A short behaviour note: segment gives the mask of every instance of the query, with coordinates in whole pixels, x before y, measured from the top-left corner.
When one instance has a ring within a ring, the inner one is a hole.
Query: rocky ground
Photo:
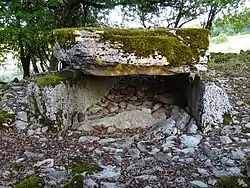
[[[115,122],[121,123],[123,128],[126,124],[124,120],[124,113],[122,117],[118,115],[128,111],[134,115],[132,119],[130,113],[126,114],[135,125],[126,129],[120,129],[99,124],[90,130],[70,130],[61,134],[51,132],[50,128],[39,124],[27,124],[27,101],[25,93],[25,83],[12,83],[10,88],[5,87],[5,91],[1,91],[2,109],[17,112],[16,122],[11,126],[5,125],[0,129],[0,187],[12,187],[27,177],[34,176],[41,178],[45,183],[45,187],[62,187],[74,174],[83,173],[85,187],[143,187],[147,188],[154,187],[213,187],[219,177],[243,173],[241,168],[245,163],[246,156],[250,151],[250,88],[250,71],[249,66],[244,66],[232,68],[225,64],[223,69],[216,69],[217,65],[209,72],[209,77],[226,90],[229,95],[233,108],[233,121],[227,125],[221,125],[215,128],[210,132],[205,134],[199,131],[193,119],[182,109],[175,104],[177,100],[182,106],[185,102],[180,95],[175,94],[168,98],[162,98],[161,93],[152,93],[151,86],[164,87],[151,80],[151,84],[144,85],[139,79],[141,87],[135,84],[138,80],[131,82],[134,78],[130,78],[129,85],[125,87],[123,82],[113,89],[103,101],[89,108],[84,119],[90,124],[101,118],[101,122],[110,121],[109,117],[116,117]],[[72,187],[83,187],[76,184]],[[9,101],[7,105],[2,101]]]

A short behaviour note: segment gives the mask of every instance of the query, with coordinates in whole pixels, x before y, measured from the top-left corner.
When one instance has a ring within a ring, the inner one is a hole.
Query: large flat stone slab
[[[203,29],[147,29],[140,29],[84,28],[69,28],[55,30],[56,42],[53,49],[55,57],[62,63],[64,68],[76,70],[80,70],[86,74],[100,76],[112,76],[144,74],[151,75],[169,75],[181,73],[192,73],[201,70],[206,70],[210,31]]]

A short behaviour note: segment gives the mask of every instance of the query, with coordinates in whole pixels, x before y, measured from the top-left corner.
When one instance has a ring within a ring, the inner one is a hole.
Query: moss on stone
[[[250,106],[250,99],[247,99],[246,102],[246,104]]]
[[[104,28],[66,28],[55,30],[56,35],[60,45],[64,48],[68,43],[74,43],[76,34],[74,32],[78,30],[103,31],[103,33],[99,33],[101,40],[109,41],[114,44],[118,43],[123,45],[118,47],[124,51],[124,52],[133,53],[140,58],[145,58],[150,56],[154,56],[156,52],[161,55],[166,57],[171,66],[175,67],[188,64],[187,65],[193,64],[199,62],[200,56],[204,56],[206,51],[208,50],[209,43],[209,39],[210,31],[203,29],[192,28],[182,29],[152,29],[148,30],[144,29],[126,29]]]
[[[212,82],[213,82],[214,78],[213,77],[206,74],[206,72],[200,72],[200,74],[202,81],[207,82],[205,83]]]
[[[15,119],[16,115],[14,114],[12,114],[4,110],[0,110],[0,125],[3,125],[5,123],[10,123]]]
[[[83,176],[80,174],[74,174],[68,182],[64,185],[63,184],[63,188],[83,188],[84,185],[83,180]]]
[[[75,174],[86,172],[86,174],[89,174],[90,175],[96,172],[98,172],[102,170],[102,168],[98,166],[98,165],[91,161],[86,161],[82,162],[76,162],[71,165],[72,173]]]
[[[45,86],[51,86],[53,87],[57,85],[66,80],[67,79],[59,74],[49,74],[51,75],[38,76],[35,82],[40,86],[44,87]]]
[[[218,180],[214,187],[215,188],[242,188],[249,187],[250,185],[250,178],[245,176],[225,176],[227,177],[223,177]]]
[[[223,116],[223,123],[224,125],[228,125],[232,123],[232,117],[230,113],[225,113]]]
[[[21,181],[17,184],[16,184],[14,188],[43,188],[45,185],[45,183],[43,179],[35,176],[31,176],[31,177],[25,179]]]
[[[71,47],[71,45],[75,43],[75,39],[76,35],[74,32],[77,30],[80,30],[84,28],[62,28],[54,30],[54,35],[56,38],[56,40],[62,48],[67,49]]]
[[[19,163],[15,163],[11,165],[10,168],[16,171],[21,172],[19,171],[24,171],[25,167],[24,164]]]

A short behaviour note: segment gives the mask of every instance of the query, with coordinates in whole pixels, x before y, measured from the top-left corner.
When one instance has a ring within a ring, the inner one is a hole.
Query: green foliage
[[[98,172],[102,170],[102,168],[98,166],[98,165],[91,161],[78,161],[80,162],[76,162],[71,165],[72,173],[75,174],[79,174],[85,172],[90,175],[96,172]]]
[[[25,179],[21,181],[17,184],[16,184],[14,188],[44,188],[45,184],[44,180],[41,178],[35,176],[31,176],[31,177]]]
[[[3,125],[5,123],[11,123],[15,118],[15,114],[11,114],[6,111],[2,110],[0,110],[0,125]]]
[[[245,34],[249,34],[250,32],[250,9],[248,8],[247,8],[242,11],[237,11],[224,16],[223,18],[218,18],[214,23],[213,31],[213,35],[217,36],[218,35],[221,33],[224,33],[228,35]]]
[[[227,34],[221,33],[219,36],[212,38],[212,43],[219,44],[224,43],[228,41]]]
[[[63,188],[83,188],[84,185],[83,180],[83,175],[79,174],[74,174],[68,182],[64,185],[63,184]]]
[[[246,104],[250,106],[250,99],[247,99],[246,102]]]
[[[12,169],[18,171],[18,172],[26,170],[25,169],[25,168],[24,164],[19,163],[15,163],[10,166],[11,168]]]
[[[43,87],[46,86],[51,86],[53,87],[61,83],[61,82],[65,81],[66,78],[58,74],[48,74],[50,75],[46,75],[37,77],[36,82],[38,85]]]
[[[250,178],[246,176],[225,176],[227,177],[223,177],[218,180],[214,187],[215,188],[240,188],[249,187],[250,185]]]
[[[224,125],[228,125],[232,123],[232,115],[229,113],[225,113],[223,116],[223,123]]]

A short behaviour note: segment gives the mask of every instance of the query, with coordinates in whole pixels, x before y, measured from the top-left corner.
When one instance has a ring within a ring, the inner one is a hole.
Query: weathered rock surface
[[[36,82],[29,84],[28,89],[29,102],[30,106],[31,116],[32,120],[47,125],[54,126],[54,128],[61,128],[66,129],[70,127],[74,124],[82,121],[85,119],[84,114],[87,108],[96,103],[100,101],[107,94],[114,84],[117,78],[105,77],[91,77],[85,76],[76,81],[76,83],[70,84],[70,82],[62,82],[57,85],[53,86],[49,85],[42,86],[36,83]]]
[[[190,73],[197,69],[206,68],[207,58],[207,52],[209,44],[209,31],[202,29],[153,29],[149,30],[131,29],[90,29],[61,29],[55,30],[55,35],[57,39],[57,43],[54,47],[54,56],[61,62],[67,64],[68,69],[81,70],[86,74],[100,76],[116,76],[141,74],[152,75],[168,75],[182,73]]]
[[[77,129],[82,130],[90,131],[94,126],[102,126],[107,127],[112,126],[116,128],[121,129],[142,128],[147,128],[152,126],[156,121],[156,120],[151,114],[149,110],[145,109],[141,110],[143,111],[136,110],[128,111],[123,112],[112,117],[106,117],[99,119],[82,122],[82,125]]]

